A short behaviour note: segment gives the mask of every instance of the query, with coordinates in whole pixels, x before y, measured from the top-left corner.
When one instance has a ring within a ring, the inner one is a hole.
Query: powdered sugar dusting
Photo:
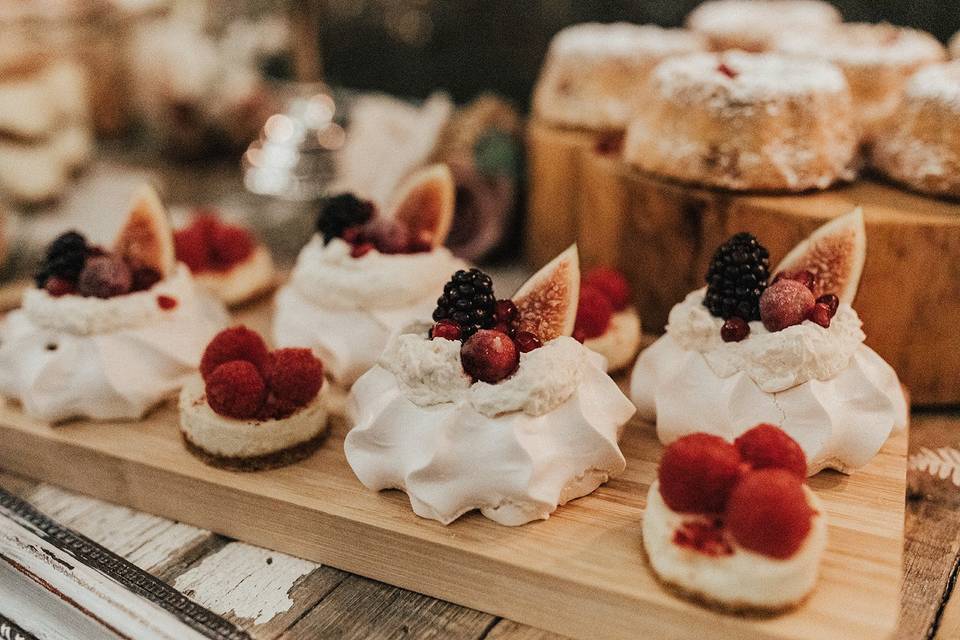
[[[923,31],[888,24],[854,23],[844,23],[831,30],[812,34],[801,31],[792,31],[783,35],[776,44],[777,49],[787,53],[818,57],[842,64],[854,66],[885,65],[900,65],[911,66],[925,62],[934,62],[944,59],[944,47],[931,35]]]
[[[926,67],[914,75],[908,85],[906,95],[906,100],[928,100],[935,101],[942,106],[960,112],[960,60]]]
[[[824,28],[839,22],[841,17],[838,11],[829,4],[818,0],[713,0],[700,5],[688,17],[687,24],[690,28],[710,34],[726,35],[741,32],[752,32],[753,36],[758,37],[768,34],[772,35],[790,29],[809,32],[811,28]]]
[[[568,27],[558,32],[551,43],[550,54],[560,56],[571,55],[601,57],[609,59],[622,58],[627,60],[646,59],[653,55],[658,57],[702,50],[705,46],[702,36],[683,29],[665,28],[654,25],[639,25],[622,22],[608,24],[598,23],[583,23]]]

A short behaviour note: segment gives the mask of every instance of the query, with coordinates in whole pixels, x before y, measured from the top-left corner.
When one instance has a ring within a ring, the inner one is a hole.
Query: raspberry
[[[582,279],[582,284],[596,288],[607,296],[616,311],[622,311],[628,306],[630,299],[630,286],[623,274],[615,269],[608,267],[596,267],[588,272]]]
[[[255,417],[266,399],[267,391],[263,378],[253,363],[241,360],[232,360],[219,365],[206,377],[206,394],[208,403],[213,411],[226,417],[244,419]]]
[[[251,232],[242,227],[223,223],[215,214],[206,212],[196,216],[188,227],[175,231],[174,238],[177,257],[189,267],[192,272],[201,272],[207,270],[223,271],[244,260],[253,252],[256,244]]]
[[[223,363],[235,360],[242,360],[252,363],[263,377],[271,369],[271,356],[266,345],[260,335],[240,324],[222,331],[214,337],[205,350],[200,363],[200,371],[205,380],[216,367]]]
[[[804,480],[807,475],[807,464],[805,455],[798,443],[782,430],[771,424],[760,424],[744,433],[735,440],[734,444],[744,462],[748,463],[753,469],[776,468],[786,469]]]
[[[78,279],[77,290],[80,295],[101,298],[109,298],[128,293],[132,286],[132,274],[130,269],[120,257],[100,256],[88,260]]]
[[[478,380],[493,384],[511,375],[519,365],[520,353],[517,346],[509,336],[498,331],[484,329],[478,331],[465,341],[461,349],[461,361],[465,372]]]
[[[175,254],[178,260],[186,264],[191,271],[195,273],[203,271],[209,268],[207,249],[207,238],[203,233],[201,227],[196,222],[185,228],[178,230],[174,233]]]
[[[224,270],[248,258],[254,252],[255,242],[251,234],[247,229],[237,226],[219,223],[214,229],[211,237],[210,248],[212,254],[214,267]]]
[[[272,373],[269,386],[272,393],[281,405],[297,408],[305,406],[313,400],[322,387],[324,370],[321,361],[314,356],[310,349],[302,348],[286,348],[277,350],[273,355]]]
[[[586,285],[581,287],[575,325],[575,329],[580,329],[584,337],[588,339],[597,337],[605,333],[609,325],[614,309],[610,300],[601,290],[591,286]]]
[[[802,282],[784,278],[767,287],[761,296],[759,301],[760,315],[764,325],[771,332],[779,331],[791,326],[798,325],[808,318],[815,305],[815,299],[811,291]]]
[[[717,436],[703,433],[697,433],[680,438],[667,447],[660,462],[658,473],[661,495],[668,506],[676,512],[722,513],[730,492],[738,478],[741,460],[734,446]]]
[[[811,528],[811,519],[815,512],[807,502],[803,482],[793,473],[784,469],[771,468],[748,472],[733,489],[728,500],[725,521],[728,530],[739,544],[749,550],[779,559],[789,558],[801,547]]]

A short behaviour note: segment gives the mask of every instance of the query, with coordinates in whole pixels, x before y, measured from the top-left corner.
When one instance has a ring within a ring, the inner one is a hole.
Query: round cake
[[[552,40],[533,98],[533,109],[536,116],[559,126],[597,130],[622,130],[627,125],[638,92],[657,63],[669,56],[705,50],[707,41],[701,36],[682,29],[667,29],[652,25],[584,23],[563,29]]]
[[[858,143],[850,93],[841,70],[826,62],[772,54],[726,53],[698,53],[666,60],[652,72],[642,109],[638,110],[628,128],[624,144],[624,158],[642,171],[681,181],[734,190],[757,191],[800,191],[826,188],[838,180],[853,178],[852,164]]]
[[[922,192],[949,197],[960,197],[960,60],[928,67],[918,72],[908,83],[903,101],[891,122],[885,135],[877,139],[872,150],[872,165],[891,179]]]
[[[738,49],[757,52],[770,49],[775,41],[787,30],[794,31],[808,35],[817,31],[828,29],[842,21],[839,12],[831,4],[818,0],[713,0],[699,5],[686,19],[687,27],[707,36],[713,49],[717,50]]]
[[[796,30],[786,34],[777,42],[777,49],[785,53],[820,58],[834,63],[844,72],[852,94],[858,124],[866,140],[870,140],[882,133],[885,120],[895,111],[902,97],[905,86],[912,74],[921,67],[944,60],[946,56],[943,46],[931,35],[922,31],[885,24],[851,23],[836,26],[833,30],[811,34]]]

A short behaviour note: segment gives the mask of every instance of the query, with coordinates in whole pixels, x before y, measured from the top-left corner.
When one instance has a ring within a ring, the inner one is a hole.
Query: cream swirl
[[[720,331],[725,320],[712,315],[703,304],[705,290],[701,289],[688,294],[684,301],[674,306],[669,315],[667,332],[682,349],[701,353],[712,370],[719,378],[728,378],[738,372],[746,373],[764,392],[773,393],[785,390],[811,380],[829,380],[847,368],[853,356],[865,339],[857,313],[848,304],[841,304],[828,329],[809,321],[775,332],[768,332],[760,321],[750,322],[750,337],[739,342],[723,342]]]

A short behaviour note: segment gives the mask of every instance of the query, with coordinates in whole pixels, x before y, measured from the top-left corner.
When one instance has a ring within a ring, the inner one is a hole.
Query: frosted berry
[[[80,295],[101,298],[109,298],[130,292],[132,285],[132,274],[130,269],[120,257],[99,256],[89,259],[78,277],[77,290]]]
[[[788,279],[780,279],[765,290],[760,298],[760,313],[764,326],[771,332],[779,331],[788,327],[800,324],[807,319],[815,304],[815,300],[811,291],[801,282]]]
[[[816,278],[812,271],[806,270],[798,270],[777,274],[773,282],[783,279],[791,280],[799,282],[808,288],[812,293],[815,289],[816,285]]]
[[[738,342],[748,337],[750,330],[749,324],[741,318],[734,316],[725,321],[721,328],[721,337],[724,342]]]
[[[483,329],[478,331],[465,341],[461,350],[461,361],[465,372],[477,380],[493,384],[510,376],[517,368],[519,364],[519,351],[517,346],[509,336],[501,332],[492,330]]]
[[[44,287],[49,294],[54,297],[58,297],[70,294],[75,293],[75,288],[73,284],[67,280],[58,276],[54,276],[47,279]]]

